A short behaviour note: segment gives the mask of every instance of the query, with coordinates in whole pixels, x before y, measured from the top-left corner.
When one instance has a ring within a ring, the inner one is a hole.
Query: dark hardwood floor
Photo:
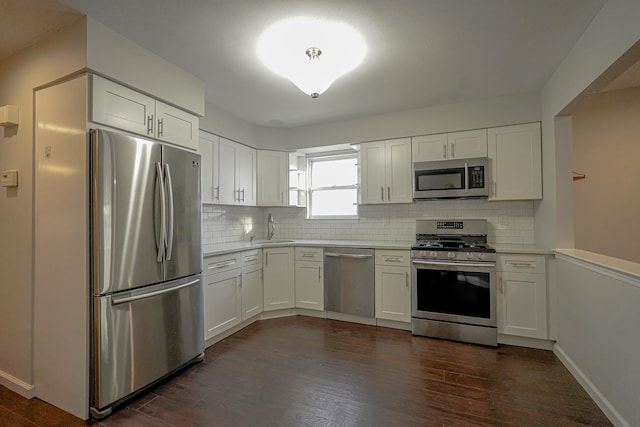
[[[501,345],[498,349],[411,336],[409,332],[299,316],[257,322],[206,350],[206,361],[194,366],[124,407],[100,423],[81,421],[37,399],[27,400],[0,386],[0,426],[65,426],[88,425],[111,426],[461,426],[517,425],[522,426],[604,426],[612,425],[552,352]]]

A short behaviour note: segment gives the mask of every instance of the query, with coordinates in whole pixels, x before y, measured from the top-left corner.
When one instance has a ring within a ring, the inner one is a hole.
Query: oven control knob
[[[472,259],[474,256],[475,255],[471,252],[467,252],[466,254],[466,258],[468,259]]]
[[[486,254],[481,252],[482,253],[479,253],[478,257],[480,260],[484,260],[486,256]]]
[[[436,258],[438,255],[436,251],[430,251],[429,256],[432,258]]]
[[[456,256],[455,252],[448,252],[447,255],[448,258],[455,258]]]
[[[419,251],[419,256],[421,257],[425,257],[427,256],[427,252],[425,251]]]

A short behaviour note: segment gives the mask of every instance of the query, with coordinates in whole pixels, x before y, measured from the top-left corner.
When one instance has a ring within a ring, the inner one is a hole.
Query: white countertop
[[[299,246],[320,247],[347,247],[397,250],[409,250],[415,242],[356,241],[346,240],[319,240],[287,239],[290,241],[277,243],[260,240],[252,244],[248,241],[241,241],[209,245],[206,245],[203,249],[203,256],[206,257],[241,251],[255,249],[274,247]],[[552,250],[533,245],[522,245],[490,244],[499,253],[512,253],[533,254],[554,255]]]
[[[554,252],[559,256],[565,256],[612,271],[616,272],[630,278],[634,281],[635,286],[640,287],[640,263],[633,262],[583,250],[575,249],[558,249]]]

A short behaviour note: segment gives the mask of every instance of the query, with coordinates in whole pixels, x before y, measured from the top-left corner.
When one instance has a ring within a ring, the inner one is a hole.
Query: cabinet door
[[[323,263],[315,261],[295,261],[295,287],[296,307],[314,310],[324,310],[324,297],[323,274]]]
[[[403,138],[387,141],[385,145],[386,170],[385,174],[387,203],[412,203],[412,185],[411,142],[410,138]]]
[[[157,101],[155,110],[156,116],[156,137],[160,140],[178,145],[182,147],[196,151],[198,150],[198,118],[194,115],[161,102]]]
[[[410,269],[405,267],[396,267],[375,265],[375,282],[376,318],[407,322],[411,322],[411,302]]]
[[[545,275],[541,274],[501,272],[499,276],[498,333],[543,339],[547,339],[547,299]]]
[[[242,145],[238,144],[236,150],[236,186],[239,191],[239,203],[245,205],[256,206],[256,150]]]
[[[447,137],[449,149],[449,158],[454,159],[458,159],[478,157],[487,157],[487,130],[485,129],[449,133]]]
[[[263,249],[263,269],[264,291],[264,311],[292,308],[295,306],[294,260],[294,251],[292,247],[286,248],[271,248]]]
[[[542,199],[541,144],[541,132],[539,123],[527,124],[492,128],[488,129],[488,155],[490,159],[492,171],[493,190],[490,195],[490,200],[513,200]]]
[[[286,199],[285,194],[288,168],[287,153],[278,151],[257,150],[257,202],[258,206],[286,206]]]
[[[263,310],[263,290],[262,265],[243,268],[241,284],[241,288],[242,322],[262,312]]]
[[[155,136],[154,128],[155,100],[149,97],[110,81],[97,76],[93,76],[91,121],[103,124],[138,134],[151,137]]]
[[[208,339],[240,323],[241,321],[241,297],[239,289],[239,281],[241,277],[241,269],[237,269],[228,272],[205,276],[205,339]]]
[[[217,191],[214,184],[214,168],[213,164],[214,160],[214,149],[217,149],[217,143],[218,137],[214,135],[201,131],[200,135],[199,152],[201,156],[201,191],[202,203],[216,203]]]
[[[360,152],[361,158],[361,204],[379,204],[386,202],[385,187],[385,145],[384,141],[362,143]]]
[[[224,138],[220,138],[217,154],[214,163],[214,178],[217,178],[217,182],[214,182],[217,195],[217,201],[221,204],[238,204],[238,194],[235,181],[236,173],[236,148],[238,144]]]
[[[414,162],[438,160],[446,159],[448,154],[447,143],[447,134],[437,134],[435,135],[429,135],[414,137],[412,139],[412,161]]]

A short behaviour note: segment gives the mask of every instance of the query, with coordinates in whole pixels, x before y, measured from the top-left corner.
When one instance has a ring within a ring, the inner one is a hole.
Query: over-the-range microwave
[[[468,198],[487,198],[489,194],[489,158],[475,158],[431,161],[413,162],[413,178],[414,200],[420,200]]]

